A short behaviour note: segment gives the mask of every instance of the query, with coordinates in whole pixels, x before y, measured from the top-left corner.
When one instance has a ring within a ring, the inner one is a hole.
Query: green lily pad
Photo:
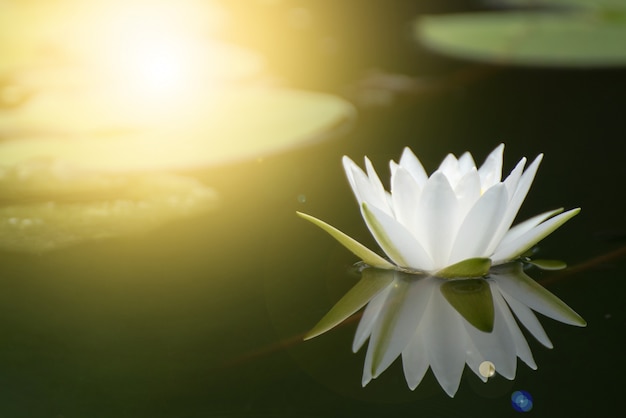
[[[248,158],[255,158],[326,137],[354,117],[354,109],[348,102],[331,95],[298,91],[270,89],[240,89],[200,104],[180,119],[163,120],[144,126],[134,126],[131,122],[115,121],[114,117],[109,118],[90,109],[81,113],[79,100],[65,108],[63,100],[56,104],[52,101],[31,114],[21,108],[12,112],[0,113],[0,131],[8,132],[17,139],[1,141],[0,146],[0,165],[14,165],[33,159],[59,160],[83,169],[120,172],[198,167],[225,163]]]
[[[392,283],[394,279],[394,273],[387,270],[370,269],[363,270],[361,280],[343,296],[323,318],[308,332],[304,338],[306,340],[316,337],[331,329],[352,315],[368,303],[373,297]]]
[[[494,306],[491,292],[489,284],[483,279],[459,279],[444,282],[440,288],[443,295],[453,308],[471,324],[482,332],[490,332],[493,330],[494,318]]]
[[[3,169],[0,179],[0,248],[15,251],[38,253],[62,248],[83,242],[146,232],[174,219],[198,215],[215,207],[217,200],[216,193],[192,178],[166,174],[134,175],[117,175],[78,171],[69,167],[50,162],[33,162]]]
[[[451,279],[456,278],[462,278],[481,277],[487,274],[491,265],[491,260],[488,258],[470,258],[449,266],[439,271],[434,275],[438,277]]]
[[[419,40],[435,51],[461,58],[499,64],[547,67],[609,67],[626,65],[626,19],[614,18],[620,13],[562,12],[519,11],[515,12],[473,13],[422,17],[416,24],[416,34]]]

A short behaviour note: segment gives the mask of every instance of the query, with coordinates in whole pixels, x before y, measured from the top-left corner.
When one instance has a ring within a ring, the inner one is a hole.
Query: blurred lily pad
[[[167,174],[151,174],[131,175],[105,174],[76,170],[58,162],[42,161],[31,162],[0,169],[0,248],[11,250],[37,253],[69,246],[82,242],[145,232],[174,219],[201,214],[217,204],[216,194],[195,179]]]
[[[0,165],[14,165],[33,159],[49,159],[65,161],[74,166],[93,170],[116,171],[132,171],[200,167],[262,156],[300,144],[320,139],[340,128],[354,117],[354,108],[347,102],[332,95],[298,91],[259,88],[235,90],[214,100],[208,99],[188,112],[141,128],[123,122],[115,123],[90,109],[81,114],[80,101],[67,108],[55,108],[53,100],[32,112],[20,109],[0,116],[0,131],[10,132],[14,138],[0,142]]]
[[[626,19],[623,14],[623,9],[603,8],[589,10],[581,8],[577,11],[572,10],[486,12],[433,16],[427,16],[419,19],[416,24],[416,32],[418,39],[433,50],[460,58],[500,64],[547,67],[610,67],[626,65]],[[561,0],[560,4],[568,3]]]

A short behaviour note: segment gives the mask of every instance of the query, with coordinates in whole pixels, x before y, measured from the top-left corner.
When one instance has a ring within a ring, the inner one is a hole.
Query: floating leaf
[[[306,340],[313,338],[329,330],[345,320],[364,306],[375,296],[386,287],[391,284],[394,279],[394,273],[387,270],[370,269],[363,270],[361,280],[342,297],[333,307],[314,327],[304,338]]]
[[[488,258],[470,258],[454,264],[438,271],[435,276],[443,278],[450,278],[479,277],[484,276],[487,274],[491,265],[491,260]]]
[[[255,89],[235,91],[212,102],[208,100],[177,122],[158,123],[145,129],[127,124],[100,123],[97,119],[103,117],[89,111],[83,116],[91,121],[87,123],[69,110],[80,108],[80,101],[66,108],[53,100],[30,115],[22,114],[23,108],[0,116],[0,131],[4,130],[19,138],[0,142],[0,165],[14,165],[28,160],[45,158],[65,161],[75,166],[88,169],[121,172],[130,171],[198,167],[234,161],[280,151],[298,144],[321,139],[354,117],[354,108],[343,100],[331,95],[285,90]],[[82,130],[88,126],[98,127],[91,132]],[[68,123],[53,125],[63,119]]]
[[[609,67],[626,65],[626,19],[616,18],[621,13],[560,12],[518,11],[520,12],[482,13],[473,13],[422,17],[416,24],[417,37],[427,46],[442,53],[462,58],[500,64],[509,64],[529,66],[568,67]]]
[[[543,270],[561,270],[567,267],[567,265],[564,261],[558,260],[553,260],[537,259],[535,260],[528,260],[527,263],[531,264]]]
[[[458,279],[444,282],[440,288],[443,295],[459,314],[480,331],[489,332],[493,331],[494,319],[494,307],[492,295],[489,284],[483,279]]]
[[[33,162],[12,168],[5,168],[0,177],[0,247],[14,251],[39,252],[62,248],[82,242],[144,232],[177,218],[199,214],[214,207],[216,203],[216,194],[193,178],[164,174],[136,175],[115,175],[77,171],[66,166],[48,162]]]

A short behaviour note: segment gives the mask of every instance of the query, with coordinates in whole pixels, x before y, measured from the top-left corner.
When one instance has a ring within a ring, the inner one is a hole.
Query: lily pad
[[[626,65],[626,19],[614,18],[621,13],[596,13],[586,12],[581,10],[577,12],[567,11],[553,12],[539,11],[485,12],[422,17],[416,23],[416,34],[418,39],[433,50],[456,57],[498,64],[547,67],[610,67]]]
[[[114,117],[108,118],[91,109],[80,114],[80,101],[63,108],[63,102],[51,102],[32,113],[23,109],[0,116],[0,131],[10,132],[16,139],[0,142],[0,165],[15,165],[28,160],[45,158],[64,161],[80,168],[108,171],[132,171],[200,167],[259,157],[300,144],[324,138],[352,119],[355,113],[353,107],[344,100],[331,95],[299,91],[270,89],[241,89],[199,104],[191,111],[177,119],[160,121],[148,127],[134,125],[121,119],[116,123]]]
[[[32,162],[15,167],[2,169],[0,177],[0,248],[16,251],[37,253],[62,248],[82,242],[145,232],[177,218],[198,215],[215,207],[217,200],[215,193],[195,179],[167,174],[117,175],[79,171],[61,164],[46,162]]]
[[[494,305],[492,295],[489,284],[483,279],[460,279],[443,282],[440,288],[443,295],[453,308],[471,324],[479,330],[485,332],[492,332],[494,323]]]

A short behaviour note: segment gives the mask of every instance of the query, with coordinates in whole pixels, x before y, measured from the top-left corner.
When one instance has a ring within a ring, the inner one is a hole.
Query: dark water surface
[[[146,235],[91,243],[40,255],[0,252],[0,418],[146,417],[359,417],[363,416],[478,417],[518,416],[509,399],[514,390],[526,390],[534,396],[533,416],[618,416],[622,410],[626,313],[625,257],[626,231],[624,190],[626,145],[624,70],[520,70],[497,68],[484,77],[431,95],[410,97],[391,107],[362,109],[352,132],[340,138],[256,161],[191,173],[221,193],[221,206],[206,216],[172,223]],[[586,319],[589,326],[580,329],[540,318],[555,347],[549,351],[527,334],[539,370],[533,371],[520,362],[515,381],[496,378],[485,385],[467,369],[456,397],[448,398],[430,372],[415,392],[406,387],[399,361],[364,389],[360,385],[364,351],[352,355],[351,342],[357,322],[351,322],[313,340],[302,343],[301,338],[357,279],[350,267],[357,259],[319,230],[295,216],[296,209],[324,219],[370,247],[376,248],[363,223],[339,162],[343,154],[361,162],[363,154],[369,156],[383,179],[388,178],[387,161],[398,158],[403,146],[410,145],[430,173],[448,152],[471,151],[478,163],[500,142],[505,142],[505,173],[523,156],[546,155],[518,220],[556,207],[582,207],[582,213],[540,244],[540,257],[563,259],[573,268],[562,273],[534,271],[530,273]],[[338,87],[369,64],[362,59],[326,85],[329,92],[345,92]],[[469,64],[449,61],[419,51],[434,73],[437,66],[453,71]],[[403,46],[388,65],[404,72],[416,58],[402,62]],[[283,72],[305,87],[315,84],[282,67]]]

